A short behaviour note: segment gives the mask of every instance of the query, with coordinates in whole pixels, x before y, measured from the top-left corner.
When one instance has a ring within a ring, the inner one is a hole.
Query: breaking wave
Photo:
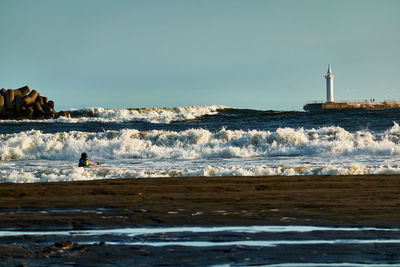
[[[183,131],[168,131],[162,130],[142,131],[127,129],[118,131],[112,130],[97,133],[75,131],[54,133],[46,133],[36,130],[26,131],[9,134],[0,134],[0,156],[2,160],[35,160],[39,159],[58,160],[76,160],[82,151],[103,159],[198,159],[223,158],[251,158],[256,157],[299,156],[304,155],[308,156],[365,155],[400,155],[400,126],[396,123],[391,128],[381,133],[375,133],[367,130],[351,133],[339,127],[322,127],[317,129],[289,128],[280,128],[274,131],[248,130],[233,130],[223,129],[213,132],[206,129],[191,129]]]
[[[109,109],[97,107],[80,109],[72,109],[59,114],[62,114],[58,119],[52,120],[44,120],[47,122],[82,123],[90,122],[111,123],[117,123],[134,121],[138,121],[152,123],[167,123],[192,120],[208,115],[214,115],[223,110],[228,108],[220,105],[212,105],[210,106],[195,106],[166,108],[140,108],[118,109]]]
[[[114,167],[94,168],[67,167],[65,168],[48,168],[37,170],[11,170],[13,171],[3,170],[0,171],[0,182],[24,183],[43,182],[76,181],[126,178],[179,177],[218,176],[283,176],[306,175],[353,175],[376,174],[400,174],[400,167],[380,166],[375,168],[361,165],[340,166],[327,165],[319,167],[305,166],[246,166],[248,167],[239,166],[221,167],[208,165],[204,167],[191,168],[187,169],[176,169],[172,168],[145,170],[127,170],[123,168]]]
[[[226,176],[319,175],[396,174],[400,174],[400,167],[396,159],[400,153],[400,126],[395,123],[391,128],[381,132],[374,132],[369,130],[350,132],[340,127],[334,126],[313,129],[293,128],[279,128],[273,131],[251,130],[230,130],[225,128],[215,131],[204,129],[190,129],[182,131],[153,130],[143,131],[131,129],[90,132],[75,131],[52,133],[47,133],[37,130],[23,131],[10,134],[0,134],[0,182],[41,182],[146,177]],[[94,160],[107,162],[109,166],[98,168],[83,168],[75,167],[82,152],[87,152]]]

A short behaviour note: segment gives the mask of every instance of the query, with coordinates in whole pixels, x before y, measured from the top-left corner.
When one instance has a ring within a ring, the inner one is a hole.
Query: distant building
[[[331,70],[331,66],[329,63],[327,73],[324,77],[326,78],[326,82],[327,98],[327,102],[334,102],[333,85],[333,80],[334,76]]]
[[[303,109],[307,111],[311,111],[315,112],[322,111],[331,111],[354,110],[362,109],[365,110],[377,110],[396,109],[400,109],[400,102],[394,101],[375,102],[375,99],[368,100],[355,102],[344,101],[338,102],[334,102],[333,85],[333,80],[334,76],[331,69],[331,65],[329,63],[327,73],[324,77],[326,78],[326,102],[311,102],[304,105]]]

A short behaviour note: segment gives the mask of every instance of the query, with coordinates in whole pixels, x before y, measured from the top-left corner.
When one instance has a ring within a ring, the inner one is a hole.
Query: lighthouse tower
[[[334,76],[331,70],[331,66],[329,63],[328,68],[328,70],[326,75],[325,76],[326,80],[327,98],[327,102],[334,102],[333,89],[333,80]]]

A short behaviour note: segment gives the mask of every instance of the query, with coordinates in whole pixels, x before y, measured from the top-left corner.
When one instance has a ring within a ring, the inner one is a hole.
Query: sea
[[[216,105],[167,108],[141,108],[121,109],[89,108],[68,110],[69,115],[52,120],[18,121],[0,121],[0,182],[23,183],[71,181],[83,180],[151,178],[156,177],[230,176],[260,176],[394,174],[400,174],[400,110],[323,112],[285,111],[244,109]],[[101,229],[97,228],[84,230],[43,228],[39,229],[0,229],[0,243],[50,246],[54,242],[71,241],[78,245],[104,244],[119,251],[130,251],[136,256],[118,260],[119,266],[139,265],[188,266],[280,266],[400,266],[398,259],[399,237],[400,228],[389,228],[347,227],[338,225],[331,227],[292,225],[269,225],[251,226],[226,226],[194,227],[180,226]],[[104,166],[77,167],[82,152],[88,153],[90,161],[104,163]],[[90,212],[86,210],[26,210],[20,208],[14,212],[71,213]],[[108,262],[101,257],[90,260],[94,265],[107,266]],[[47,265],[53,261],[51,257],[34,263]],[[85,262],[74,258],[72,264],[85,266]]]
[[[194,106],[170,108],[134,108],[124,109],[90,108],[68,110],[70,115],[51,120],[22,120],[14,121],[4,120],[0,122],[0,182],[25,183],[109,179],[123,178],[125,179],[163,177],[213,176],[330,175],[389,174],[400,174],[400,110],[368,111],[364,110],[314,113],[303,111],[286,111],[243,109],[215,105],[211,106]],[[82,152],[88,153],[90,161],[103,163],[107,165],[85,168],[77,167]]]

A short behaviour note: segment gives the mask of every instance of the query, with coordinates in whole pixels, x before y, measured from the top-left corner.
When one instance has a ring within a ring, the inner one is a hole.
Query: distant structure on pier
[[[333,80],[334,76],[332,72],[331,66],[329,63],[327,74],[324,76],[326,80],[326,102],[319,101],[310,102],[305,104],[303,108],[306,111],[318,112],[319,111],[330,111],[353,110],[361,109],[364,110],[382,110],[400,108],[400,101],[393,101],[375,102],[375,99],[368,100],[355,102],[344,101],[336,102],[334,101],[333,84]]]
[[[327,98],[327,102],[334,102],[333,89],[333,80],[334,76],[331,70],[331,66],[329,63],[328,68],[328,70],[326,75],[325,76],[326,80]]]

